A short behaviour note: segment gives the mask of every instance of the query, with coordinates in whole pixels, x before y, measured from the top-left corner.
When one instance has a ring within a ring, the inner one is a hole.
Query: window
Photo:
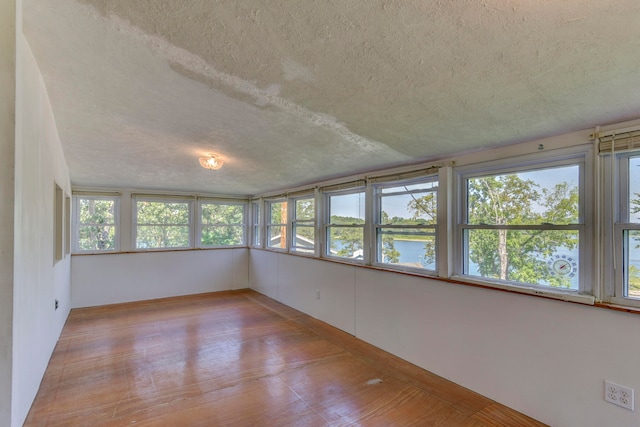
[[[209,201],[200,201],[200,245],[203,247],[226,246],[240,246],[244,245],[245,239],[245,203],[228,203]]]
[[[420,182],[413,181],[402,185],[398,183],[377,185],[375,190],[376,200],[375,234],[376,238],[376,262],[411,269],[417,269],[436,270],[436,245],[437,199],[438,183],[436,177]]]
[[[618,178],[617,182],[618,188],[617,194],[619,199],[618,212],[616,212],[615,229],[614,255],[611,263],[617,264],[612,297],[613,302],[626,305],[640,306],[640,152],[616,155],[616,167]]]
[[[478,173],[461,173],[462,197],[462,222],[458,239],[462,241],[461,268],[463,274],[506,284],[534,286],[543,289],[589,292],[585,278],[581,271],[581,251],[584,245],[585,222],[583,216],[584,206],[582,185],[584,173],[584,157],[559,162],[537,164],[520,167],[486,169]]]
[[[292,199],[294,207],[294,217],[292,221],[292,236],[291,251],[313,254],[315,250],[315,200],[313,196]]]
[[[324,255],[353,259],[351,260],[364,260],[365,200],[365,191],[358,191],[356,192],[327,194],[326,198],[328,214],[328,221],[326,225],[326,230],[327,248]]]
[[[64,204],[64,239],[65,255],[70,254],[71,248],[70,249],[71,237],[71,198],[67,195],[65,195]]]
[[[64,255],[64,194],[62,189],[58,185],[54,183],[54,257],[54,261],[56,262],[63,259]]]
[[[251,214],[252,220],[252,227],[253,233],[252,231],[253,247],[262,247],[262,229],[261,225],[260,204],[259,202],[252,202],[251,204],[252,216]]]
[[[92,252],[113,251],[117,250],[117,232],[119,197],[115,196],[90,196],[78,195],[74,197],[74,208],[76,227],[75,252]]]
[[[191,248],[191,201],[189,200],[135,197],[135,249]]]
[[[288,219],[287,202],[285,199],[280,201],[268,201],[266,204],[268,208],[267,227],[267,247],[272,248],[283,249],[287,249],[287,223]]]

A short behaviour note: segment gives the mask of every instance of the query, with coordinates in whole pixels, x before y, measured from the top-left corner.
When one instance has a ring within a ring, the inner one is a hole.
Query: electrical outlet
[[[320,297],[320,290],[316,290],[316,299],[318,299],[319,301]]]
[[[605,380],[605,401],[609,402],[627,409],[634,411],[634,389],[624,386]]]
[[[55,307],[55,309],[56,311],[59,307],[59,303],[58,299],[55,299],[55,305],[54,303]]]

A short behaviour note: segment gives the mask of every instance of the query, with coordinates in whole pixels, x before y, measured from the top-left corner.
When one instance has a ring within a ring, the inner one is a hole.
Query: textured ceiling
[[[288,0],[277,1],[149,0],[24,0],[24,33],[44,75],[73,185],[156,189],[231,194],[256,194],[361,171],[441,157],[472,149],[518,142],[640,117],[640,2],[636,0],[484,0],[480,1]],[[197,157],[208,152],[219,153],[226,163],[219,172],[200,169]]]

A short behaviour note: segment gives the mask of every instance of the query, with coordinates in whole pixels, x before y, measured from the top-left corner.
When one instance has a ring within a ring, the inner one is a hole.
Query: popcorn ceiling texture
[[[233,194],[255,194],[360,171],[455,154],[465,150],[529,140],[637,117],[640,113],[640,3],[635,0],[612,1],[508,0],[460,1],[265,1],[85,0],[24,0],[24,30],[46,81],[74,186],[128,187]],[[218,152],[226,161],[223,169],[213,172],[199,168],[197,157],[208,152]]]

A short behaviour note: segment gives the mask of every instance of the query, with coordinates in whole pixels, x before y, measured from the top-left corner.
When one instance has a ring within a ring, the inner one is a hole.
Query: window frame
[[[120,251],[120,217],[121,195],[86,194],[72,194],[72,209],[73,233],[72,254],[91,254],[116,253]],[[113,201],[114,219],[114,223],[109,225],[114,226],[114,246],[112,249],[82,250],[79,245],[80,233],[80,227],[90,224],[80,224],[80,199],[85,200],[104,200]]]
[[[132,209],[132,224],[131,231],[132,235],[131,246],[132,251],[137,252],[172,251],[188,250],[194,248],[195,233],[195,219],[194,198],[190,197],[180,196],[154,195],[132,195],[132,201],[131,205]],[[138,202],[143,201],[165,203],[187,203],[189,210],[189,220],[188,224],[138,224]],[[185,246],[169,246],[149,248],[138,248],[138,228],[140,225],[147,226],[163,226],[188,227],[188,244]]]
[[[431,276],[437,276],[439,260],[441,256],[439,248],[439,228],[438,224],[440,207],[439,198],[441,192],[438,171],[423,177],[392,181],[376,182],[373,186],[373,192],[372,239],[372,265],[390,270],[409,272]],[[434,237],[434,269],[423,268],[385,262],[381,261],[382,250],[380,242],[381,234],[393,234],[404,235],[408,233],[383,233],[381,229],[394,229],[405,230],[409,229],[420,230],[433,230],[429,232],[416,231],[417,235]],[[408,195],[433,192],[436,199],[436,215],[434,224],[399,225],[387,224],[382,224],[382,201],[384,197],[403,195]],[[403,186],[411,186],[429,183],[435,183],[435,187],[431,189],[420,189],[400,191],[389,193],[383,193],[385,189]]]
[[[264,205],[261,199],[256,200],[251,200],[249,204],[250,208],[250,240],[251,244],[249,246],[256,248],[263,248],[264,237],[262,232],[263,228],[262,224],[263,208]]]
[[[291,230],[288,245],[290,252],[306,256],[316,256],[318,245],[317,223],[318,217],[318,205],[315,193],[311,192],[309,193],[289,198],[288,201],[290,205],[289,209],[291,212],[290,228]],[[313,248],[309,251],[300,250],[296,244],[296,229],[298,226],[311,228],[313,231]],[[313,203],[313,208],[314,212],[313,219],[309,220],[302,219],[298,219],[298,202],[303,200],[311,200]]]
[[[198,248],[206,249],[219,248],[226,248],[243,247],[247,246],[247,209],[248,203],[242,200],[234,201],[224,199],[206,198],[198,198],[197,209],[197,231],[195,239],[197,249]],[[215,224],[204,224],[202,219],[203,209],[203,205],[215,205],[238,206],[242,206],[242,223],[225,224],[223,223]],[[202,235],[204,227],[239,227],[242,231],[242,238],[240,244],[226,245],[206,245],[202,243]]]
[[[282,252],[287,252],[289,247],[288,236],[290,232],[289,216],[290,212],[289,201],[286,197],[280,197],[278,198],[269,199],[264,201],[264,221],[265,219],[264,248],[267,249]],[[272,222],[272,206],[276,204],[280,204],[283,203],[286,207],[286,215],[280,220],[285,222],[276,223]],[[284,240],[281,232],[280,236],[280,247],[270,245],[271,237],[271,229],[274,227],[279,227],[285,231]],[[284,246],[281,245],[284,241]]]
[[[323,233],[323,244],[322,257],[349,263],[364,265],[370,265],[371,254],[370,243],[370,226],[371,222],[370,201],[371,188],[368,184],[342,190],[328,191],[323,192],[323,221],[322,225]],[[353,194],[360,194],[361,192],[364,196],[365,209],[364,214],[364,219],[362,224],[335,224],[331,223],[331,198],[336,197]],[[330,234],[332,228],[356,228],[362,228],[363,238],[362,259],[347,257],[331,254],[331,241]]]
[[[566,149],[552,150],[546,152],[508,158],[492,161],[471,164],[455,168],[455,194],[454,200],[456,208],[454,238],[453,273],[451,278],[498,288],[593,304],[596,290],[593,278],[593,265],[589,266],[593,252],[591,248],[593,239],[593,194],[594,185],[592,169],[593,165],[593,151],[591,147],[578,146]],[[541,230],[575,230],[578,234],[578,289],[566,289],[531,283],[527,283],[470,275],[465,272],[468,255],[467,245],[465,239],[466,231],[474,229]],[[578,194],[579,200],[577,224],[558,225],[546,224],[518,225],[469,225],[467,220],[468,210],[467,179],[528,172],[572,165],[578,165]]]
[[[606,192],[604,206],[608,209],[604,216],[606,223],[605,228],[613,231],[613,239],[612,243],[605,241],[605,246],[612,244],[612,251],[605,251],[604,262],[605,277],[613,277],[613,284],[604,290],[604,299],[610,303],[633,307],[640,308],[640,298],[628,298],[627,273],[628,243],[625,235],[627,231],[640,231],[640,221],[632,222],[630,218],[631,204],[629,194],[630,188],[629,181],[630,177],[629,162],[632,158],[640,158],[640,151],[633,150],[608,155],[603,180],[604,188],[613,188],[611,192]]]

